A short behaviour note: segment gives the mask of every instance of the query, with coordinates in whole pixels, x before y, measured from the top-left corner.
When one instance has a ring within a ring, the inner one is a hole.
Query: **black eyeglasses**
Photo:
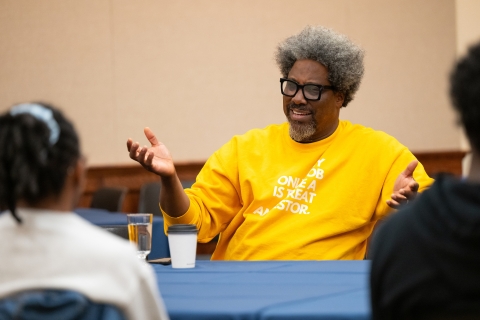
[[[326,89],[335,90],[334,86],[328,86],[312,84],[301,85],[291,80],[284,78],[280,78],[281,88],[281,93],[286,96],[290,97],[294,97],[297,93],[299,89],[302,89],[303,94],[306,100],[320,100],[322,91]]]

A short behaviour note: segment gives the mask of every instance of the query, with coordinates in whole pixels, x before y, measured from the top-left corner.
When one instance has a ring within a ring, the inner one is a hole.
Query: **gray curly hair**
[[[320,26],[306,26],[299,34],[291,36],[278,45],[275,57],[283,77],[287,77],[294,64],[298,60],[307,59],[317,61],[326,67],[328,71],[328,79],[338,92],[344,94],[344,99],[343,106],[346,107],[349,102],[352,101],[355,93],[359,88],[364,71],[363,61],[364,55],[364,51],[345,36],[337,33],[330,29]]]

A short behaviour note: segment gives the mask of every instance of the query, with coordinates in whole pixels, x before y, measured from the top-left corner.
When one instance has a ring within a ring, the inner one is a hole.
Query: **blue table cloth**
[[[158,285],[171,320],[202,319],[253,319],[257,320],[294,319],[370,319],[370,312],[368,281],[369,261],[269,261],[253,262],[211,261],[197,260],[195,269],[172,269],[171,266],[152,265],[156,273]]]
[[[125,213],[113,213],[102,209],[82,208],[77,208],[73,211],[96,226],[117,225],[127,225],[127,217]],[[156,259],[170,256],[168,240],[164,232],[164,227],[163,218],[154,216],[153,218],[152,229],[152,250],[148,257],[150,259]]]

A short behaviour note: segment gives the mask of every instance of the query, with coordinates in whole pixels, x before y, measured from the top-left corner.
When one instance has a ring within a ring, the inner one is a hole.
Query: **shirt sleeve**
[[[223,231],[233,218],[237,214],[241,211],[242,205],[239,181],[236,139],[234,138],[223,146],[209,158],[197,177],[196,181],[190,189],[186,189],[186,193],[190,200],[190,205],[186,213],[177,218],[169,216],[166,212],[162,210],[164,217],[166,231],[169,225],[181,223],[184,224],[195,224],[199,230],[198,237],[198,242],[208,242],[218,234]]]

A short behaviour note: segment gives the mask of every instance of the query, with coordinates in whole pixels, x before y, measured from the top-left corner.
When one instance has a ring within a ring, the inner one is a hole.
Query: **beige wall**
[[[240,134],[250,129],[284,121],[278,84],[279,73],[273,59],[276,44],[288,36],[299,31],[307,24],[322,24],[348,35],[366,49],[366,74],[357,97],[342,113],[342,117],[392,134],[414,151],[460,149],[460,138],[447,97],[447,75],[457,51],[454,0],[306,0],[299,2],[280,0],[177,0],[173,1],[155,0],[48,0],[40,1],[18,0],[0,0],[0,111],[14,103],[29,100],[46,100],[60,105],[75,122],[81,134],[84,150],[92,164],[117,164],[130,163],[125,146],[126,138],[132,137],[146,143],[141,129],[149,125],[169,148],[176,161],[204,160],[234,134]]]
[[[474,43],[480,41],[480,0],[456,0],[456,28],[457,46],[456,50],[458,55],[461,55],[465,54],[468,47],[469,46]]]
[[[480,10],[480,0],[456,0],[456,28],[457,48],[456,46],[457,56],[461,56],[465,54],[469,46],[476,42],[480,41],[480,20],[479,16]],[[467,150],[470,148],[467,140],[462,133],[461,140],[461,148]]]

